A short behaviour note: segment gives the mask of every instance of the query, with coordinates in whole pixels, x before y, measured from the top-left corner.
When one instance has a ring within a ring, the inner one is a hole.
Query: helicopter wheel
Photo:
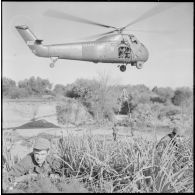
[[[126,66],[125,65],[121,65],[120,68],[120,69],[122,72],[126,71]]]
[[[138,69],[142,69],[143,67],[143,62],[137,62],[136,67]]]
[[[52,62],[50,64],[50,68],[54,68],[54,66],[59,57],[50,57],[50,58]]]
[[[54,63],[51,63],[50,66],[50,68],[54,68]]]

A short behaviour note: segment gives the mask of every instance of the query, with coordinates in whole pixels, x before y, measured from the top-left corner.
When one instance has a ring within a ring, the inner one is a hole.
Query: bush
[[[86,123],[90,123],[94,120],[92,120],[92,116],[90,115],[82,104],[76,100],[72,99],[67,99],[63,101],[58,103],[56,106],[56,110],[58,123],[63,125],[68,124],[72,124],[77,125]]]
[[[156,97],[152,97],[150,98],[151,102],[156,103],[165,103],[166,101],[167,100],[163,97],[158,96]]]
[[[16,99],[29,97],[29,95],[27,91],[23,88],[13,88],[9,95],[10,98],[12,99]]]
[[[69,100],[68,101],[67,103],[61,103],[56,106],[57,119],[58,123],[64,125],[68,123],[69,121],[70,123],[70,113],[72,112],[71,103],[73,101]]]
[[[24,80],[23,81],[19,81],[18,83],[18,87],[21,88],[25,89],[28,93],[29,95],[34,96],[41,96],[45,94],[49,94],[47,93],[51,91],[50,90],[52,86],[52,85],[49,81],[48,79],[42,79],[39,77],[35,78],[34,76]]]
[[[175,90],[174,97],[172,99],[173,104],[179,106],[184,102],[188,100],[193,95],[191,90],[188,88],[182,87],[184,88],[177,88],[179,89]]]
[[[169,106],[164,106],[160,109],[158,117],[158,119],[162,120],[160,119],[166,118],[170,119],[175,116],[181,114],[181,109],[173,105]]]
[[[151,105],[147,104],[138,104],[134,110],[132,114],[132,118],[136,119],[137,123],[141,125],[144,125],[148,126],[148,125],[150,126],[151,125],[151,121],[154,121],[155,119],[154,113],[152,112]]]
[[[3,88],[3,96],[6,97],[10,97],[10,92],[11,94],[12,90],[16,88],[16,82],[11,79],[4,77],[3,78],[3,82],[2,80]]]
[[[95,80],[89,80],[81,79],[74,81],[76,82],[69,86],[65,96],[76,99],[80,102],[86,107],[88,111],[94,118],[98,122],[102,123],[105,119],[106,120],[112,121],[113,119],[114,114],[113,107],[113,99],[111,95],[111,87],[107,86],[104,82]]]
[[[152,89],[152,93],[153,92],[157,95],[156,99],[155,97],[151,99],[153,102],[165,103],[166,102],[171,102],[172,97],[173,99],[174,94],[174,90],[172,88],[168,87],[158,87],[160,88],[155,87]]]
[[[54,92],[52,93],[56,95],[54,96],[65,96],[67,91],[66,87],[65,86],[60,84],[56,84],[52,92]]]
[[[142,103],[140,104],[150,103],[150,97],[152,94],[152,93],[149,88],[142,84],[143,85],[136,85],[132,86],[128,85],[126,88],[129,95],[131,96],[134,103],[135,104],[137,104]]]

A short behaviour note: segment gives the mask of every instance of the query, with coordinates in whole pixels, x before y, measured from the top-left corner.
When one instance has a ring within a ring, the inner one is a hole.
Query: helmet
[[[35,141],[33,148],[35,149],[42,150],[46,150],[50,148],[50,141],[49,143],[48,139],[42,138],[37,138]]]

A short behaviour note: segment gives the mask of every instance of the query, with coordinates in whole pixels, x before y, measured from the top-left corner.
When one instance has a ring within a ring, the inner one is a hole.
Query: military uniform
[[[161,148],[161,150],[164,150],[168,144],[172,141],[174,146],[177,146],[177,138],[181,137],[177,134],[178,130],[177,128],[173,128],[172,132],[168,134],[162,138],[161,139],[157,145],[156,148],[158,148],[156,149]]]
[[[183,141],[181,140],[183,140],[183,136],[181,136],[178,134],[178,130],[177,128],[173,128],[173,131],[162,138],[161,139],[156,146],[157,152],[157,154],[161,157],[166,147],[171,143],[174,149],[176,157],[177,156],[178,156],[180,152],[179,151]]]
[[[113,135],[114,141],[116,141],[117,133],[118,135],[118,130],[115,124],[112,129],[113,129]]]
[[[10,173],[9,171],[9,176],[12,177],[18,177],[29,174],[41,174],[47,176],[48,176],[53,173],[56,174],[56,173],[60,175],[62,174],[62,169],[60,161],[49,155],[47,157],[45,161],[42,165],[43,166],[39,166],[34,159],[34,157],[33,153],[30,153],[17,164],[12,167]]]
[[[45,160],[42,165],[39,165],[36,161],[34,156],[34,152],[31,152],[18,163],[14,165],[9,173],[9,177],[11,181],[14,177],[18,177],[29,174],[40,174],[45,176],[49,176],[51,174],[55,174],[62,175],[62,165],[61,161],[50,155],[47,155]],[[43,150],[48,149],[50,144],[48,140],[42,138],[38,138],[35,142],[33,149]]]

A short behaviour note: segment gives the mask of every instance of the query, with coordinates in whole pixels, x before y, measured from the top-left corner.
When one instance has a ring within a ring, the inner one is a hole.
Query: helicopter
[[[78,42],[72,43],[58,44],[42,45],[43,40],[38,39],[33,33],[27,25],[21,25],[15,26],[17,30],[33,53],[37,56],[51,59],[50,67],[53,68],[55,63],[59,59],[67,59],[72,60],[87,61],[97,63],[116,63],[122,72],[126,71],[126,66],[129,64],[136,67],[138,69],[142,69],[144,63],[148,60],[149,56],[149,52],[147,48],[132,34],[123,33],[126,28],[136,23],[154,15],[170,7],[170,5],[158,5],[145,13],[135,20],[123,27],[118,28],[116,27],[99,23],[93,21],[54,10],[49,10],[45,12],[45,16],[54,17],[54,18],[71,20],[75,22],[79,22],[102,27],[113,29],[111,31],[104,33],[92,36],[90,37],[100,37],[95,40],[91,41]]]

